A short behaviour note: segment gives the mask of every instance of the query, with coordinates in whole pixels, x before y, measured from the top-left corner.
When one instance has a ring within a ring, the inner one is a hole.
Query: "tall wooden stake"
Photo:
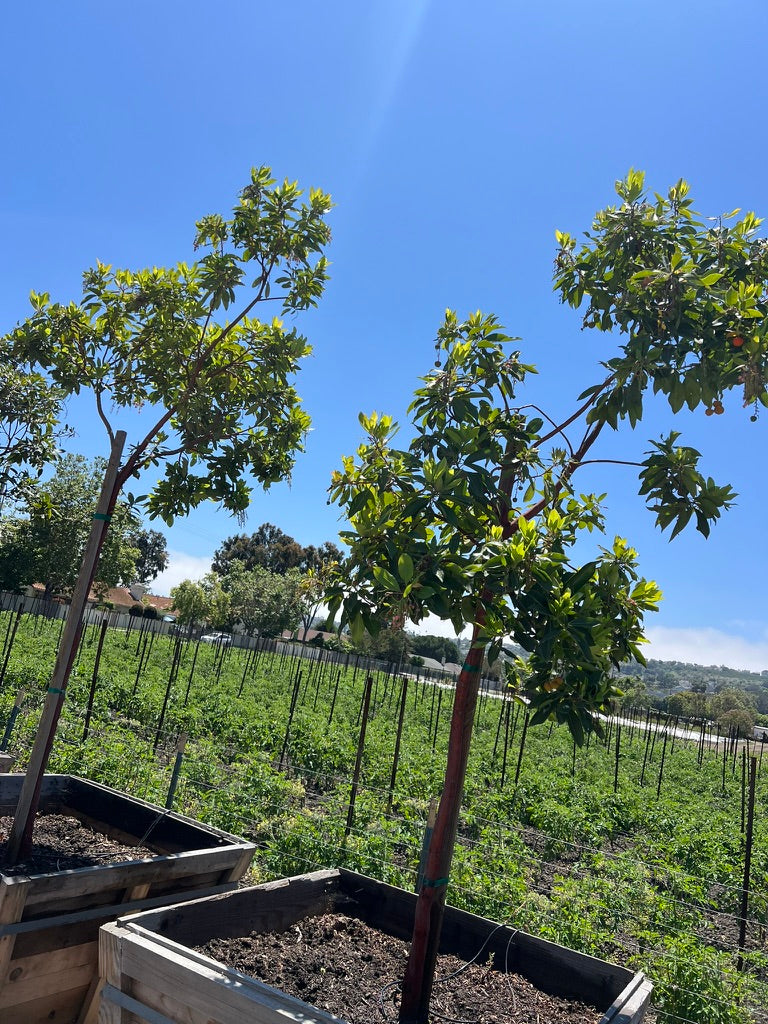
[[[5,857],[6,863],[13,865],[28,855],[31,848],[33,824],[39,803],[43,777],[50,755],[71,671],[79,646],[83,615],[97,566],[100,553],[117,497],[116,480],[126,438],[126,431],[118,431],[115,436],[101,491],[58,650],[51,680],[14,818],[14,822],[7,843]]]
[[[756,768],[756,758],[751,756],[749,775],[749,797],[745,857],[741,901],[738,945],[739,953],[737,964],[737,970],[741,971],[743,967],[743,954],[746,944],[746,931],[749,900],[749,893],[752,849],[753,843],[753,831],[755,796]]]

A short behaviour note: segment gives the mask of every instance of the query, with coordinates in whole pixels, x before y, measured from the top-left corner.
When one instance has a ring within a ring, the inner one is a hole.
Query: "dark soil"
[[[380,1024],[384,1021],[396,1022],[399,1003],[399,984],[406,963],[408,944],[371,928],[355,918],[336,913],[304,918],[284,933],[255,933],[243,938],[211,940],[197,951],[354,1024]],[[517,1024],[596,1024],[602,1015],[590,1006],[547,995],[519,975],[496,970],[487,961],[467,964],[451,956],[439,957],[429,1017],[436,1024],[492,1024],[511,1020]]]
[[[32,852],[28,858],[12,867],[3,864],[5,844],[13,822],[12,817],[0,817],[0,871],[9,876],[37,874],[93,866],[106,863],[117,863],[156,855],[153,851],[141,846],[131,846],[116,841],[83,824],[73,817],[53,814],[38,815],[35,821]]]

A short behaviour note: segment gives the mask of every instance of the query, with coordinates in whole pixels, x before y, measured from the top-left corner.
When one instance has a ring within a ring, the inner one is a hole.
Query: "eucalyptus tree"
[[[401,1019],[409,1024],[426,1021],[484,654],[493,657],[507,637],[528,653],[510,671],[510,683],[529,706],[532,724],[554,719],[566,724],[579,744],[618,692],[610,670],[632,659],[642,663],[643,617],[658,606],[659,587],[639,576],[636,553],[622,537],[606,543],[592,559],[580,565],[574,555],[577,537],[603,531],[602,495],[577,492],[575,478],[580,467],[600,460],[599,440],[606,428],[638,427],[649,390],[665,396],[672,407],[720,413],[725,392],[740,385],[752,418],[766,404],[766,290],[768,243],[757,235],[759,221],[751,213],[730,224],[735,214],[706,223],[693,214],[686,183],[680,180],[665,196],[645,194],[643,175],[634,171],[616,185],[620,203],[599,212],[584,242],[560,232],[554,284],[564,302],[585,309],[583,326],[616,333],[614,352],[566,416],[549,415],[524,401],[524,384],[531,370],[493,316],[474,315],[462,322],[449,310],[438,333],[436,367],[423,378],[410,407],[413,437],[407,447],[395,447],[396,423],[387,415],[360,415],[366,439],[333,476],[330,493],[348,517],[349,529],[341,535],[351,550],[330,602],[356,637],[385,623],[420,622],[429,612],[450,621],[457,633],[469,626],[473,639],[457,682],[444,787],[416,909],[413,939],[403,984]],[[729,485],[718,485],[699,470],[700,454],[672,433],[650,441],[644,458],[633,459],[642,495],[660,527],[675,536],[692,520],[704,536],[736,496]]]

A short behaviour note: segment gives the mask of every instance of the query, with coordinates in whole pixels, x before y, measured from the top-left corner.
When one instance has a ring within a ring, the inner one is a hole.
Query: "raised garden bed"
[[[4,1024],[36,1024],[43,1021],[67,1024],[80,1020],[95,1020],[99,926],[125,913],[177,902],[183,898],[231,891],[249,867],[255,845],[224,832],[146,802],[73,776],[48,775],[44,779],[39,813],[70,816],[119,843],[143,847],[140,858],[65,870],[26,874],[0,874],[0,1021]],[[1,775],[0,780],[0,817],[14,813],[23,780],[22,775]]]
[[[410,936],[415,895],[346,870],[321,871],[136,915],[103,927],[100,934],[100,970],[103,986],[100,1024],[172,1024],[181,1020],[188,1024],[285,1024],[286,1019],[329,1024],[338,1018],[205,955],[195,949],[217,939],[235,939],[257,931],[285,931],[307,916],[342,911],[389,935],[407,940]],[[603,1014],[601,1024],[639,1024],[645,1013],[652,989],[645,976],[450,907],[446,908],[441,950],[469,961],[484,947],[483,957],[493,956],[496,967],[520,974],[544,992],[590,1004]]]

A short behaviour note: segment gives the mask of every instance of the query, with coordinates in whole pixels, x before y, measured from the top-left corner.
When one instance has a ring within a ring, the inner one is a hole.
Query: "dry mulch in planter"
[[[255,933],[232,939],[213,939],[197,951],[354,1024],[380,1024],[384,1021],[396,1023],[399,1004],[399,983],[405,968],[409,944],[364,925],[359,919],[337,913],[305,918],[284,933]],[[430,1012],[432,1024],[489,1024],[513,1021],[517,1024],[598,1024],[602,1014],[590,1006],[545,994],[519,975],[496,970],[486,961],[468,964],[452,956],[439,956]]]
[[[0,871],[9,876],[39,874],[120,862],[155,856],[155,852],[143,846],[131,846],[114,840],[98,832],[71,816],[52,814],[37,815],[34,826],[32,851],[28,858],[11,867],[3,864],[5,845],[13,820],[10,816],[0,816]]]

